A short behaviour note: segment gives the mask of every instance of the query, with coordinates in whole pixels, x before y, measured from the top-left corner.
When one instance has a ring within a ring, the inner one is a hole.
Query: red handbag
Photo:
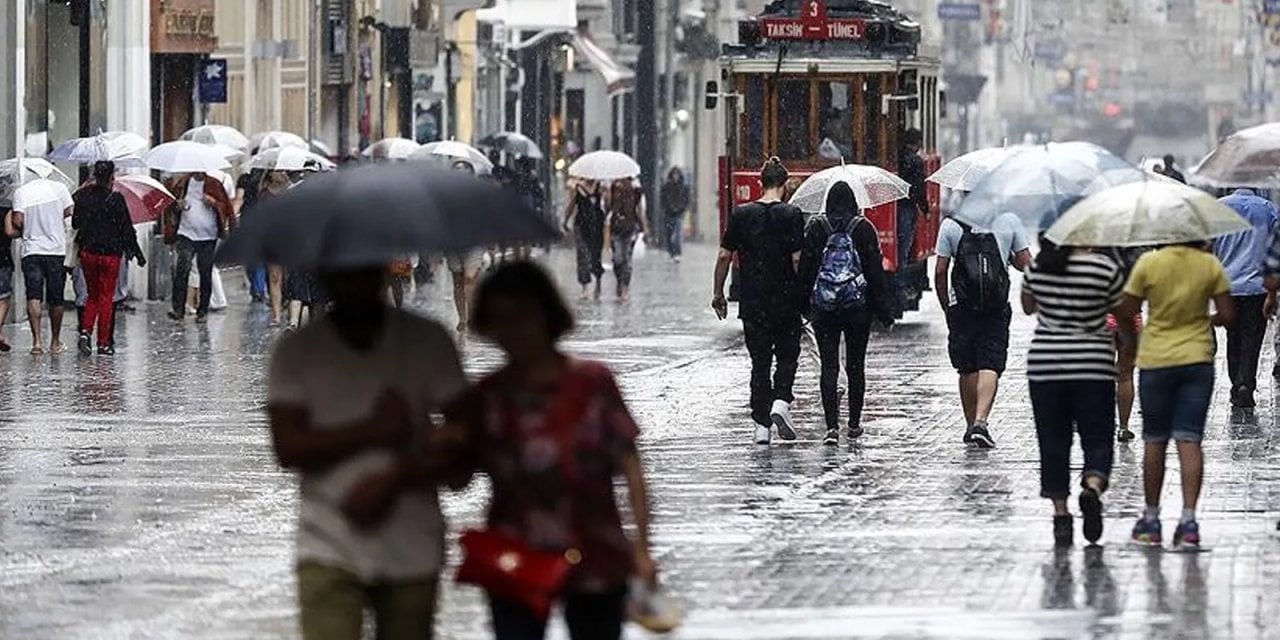
[[[552,604],[563,592],[573,567],[582,560],[578,549],[570,548],[561,553],[537,549],[514,537],[492,530],[467,530],[459,538],[465,556],[455,576],[456,582],[480,587],[500,599],[522,604],[543,619],[549,616]],[[573,462],[575,428],[585,413],[588,397],[586,380],[579,375],[575,364],[571,360],[556,399],[547,414],[547,420],[561,442],[561,470],[568,486],[573,486],[576,473]]]

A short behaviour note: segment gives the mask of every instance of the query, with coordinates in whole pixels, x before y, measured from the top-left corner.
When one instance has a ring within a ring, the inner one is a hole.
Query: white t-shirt
[[[1021,219],[1014,213],[1004,213],[993,221],[990,233],[994,234],[1004,260],[1006,267],[1011,263],[1014,255],[1030,247],[1025,227]],[[940,257],[953,258],[957,250],[964,231],[960,224],[950,217],[942,220],[937,238],[936,255]],[[950,305],[954,306],[956,302],[954,287],[949,289]]]
[[[67,225],[64,213],[66,209],[73,206],[72,196],[65,185],[56,181],[41,179],[32,181],[18,188],[13,195],[13,211],[23,213],[22,246],[22,256],[41,255],[66,256]]]
[[[282,339],[272,354],[268,393],[269,404],[305,408],[315,429],[332,429],[368,418],[384,391],[394,388],[406,399],[421,431],[431,428],[429,416],[466,389],[466,383],[455,345],[445,329],[433,321],[403,311],[389,310],[386,331],[371,351],[357,351],[342,341],[330,321],[323,318]],[[297,558],[351,571],[368,583],[418,578],[439,573],[443,561],[444,523],[435,489],[425,489],[403,494],[384,523],[371,533],[352,526],[341,513],[341,502],[361,479],[371,472],[388,469],[395,463],[395,456],[388,450],[365,450],[322,472],[300,473],[301,510],[297,539]]]
[[[178,234],[194,241],[218,240],[218,220],[216,212],[203,201],[205,193],[203,180],[193,178],[189,181],[185,201],[188,207],[182,213],[179,224]]]

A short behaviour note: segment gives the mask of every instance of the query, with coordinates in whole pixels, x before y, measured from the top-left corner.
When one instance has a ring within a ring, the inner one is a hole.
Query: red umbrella
[[[165,209],[176,201],[176,197],[160,182],[144,174],[127,174],[115,176],[112,189],[123,196],[129,210],[131,221],[136,224],[155,221],[160,218]]]

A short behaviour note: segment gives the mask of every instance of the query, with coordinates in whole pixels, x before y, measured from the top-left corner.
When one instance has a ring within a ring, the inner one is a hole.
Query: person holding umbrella
[[[201,323],[206,321],[212,293],[213,261],[217,240],[225,237],[233,223],[234,209],[226,190],[219,181],[203,172],[180,174],[169,187],[178,200],[169,210],[164,228],[165,243],[175,246],[177,254],[173,277],[172,306],[168,316],[175,321],[181,321],[185,314],[188,293],[187,288],[193,260],[197,264],[200,278],[200,295],[196,309],[196,322]]]
[[[611,251],[613,259],[614,275],[617,280],[617,298],[624,302],[630,300],[630,288],[632,272],[632,264],[637,240],[648,235],[644,196],[638,184],[631,180],[617,180],[610,186],[609,218]]]
[[[602,261],[605,221],[605,195],[598,181],[580,178],[573,188],[563,221],[564,232],[573,234],[575,240],[578,281],[582,288],[580,299],[587,300],[590,296],[599,299],[601,293],[601,280],[604,272]],[[593,295],[589,288],[594,279],[595,286]]]
[[[1231,283],[1232,295],[1238,315],[1238,321],[1227,329],[1228,372],[1231,384],[1231,405],[1241,408],[1254,408],[1259,358],[1267,327],[1267,317],[1275,313],[1275,295],[1268,294],[1264,285],[1263,268],[1271,237],[1280,222],[1280,211],[1274,203],[1258,196],[1248,189],[1240,189],[1220,201],[1235,211],[1252,226],[1249,230],[1215,239],[1214,251],[1223,265]]]
[[[96,324],[98,353],[102,355],[114,355],[113,336],[114,296],[123,260],[136,259],[140,267],[146,265],[124,197],[113,190],[115,167],[112,161],[97,161],[93,167],[93,182],[75,194],[72,227],[77,230],[76,243],[79,248],[79,261],[84,274],[87,296],[79,327],[78,348],[81,354],[87,356],[92,353],[92,340]]]
[[[66,219],[72,216],[74,201],[65,184],[60,181],[42,178],[30,181],[14,190],[11,209],[5,220],[5,232],[11,237],[22,239],[22,270],[26,289],[28,318],[33,337],[32,356],[45,353],[40,328],[42,305],[47,305],[50,322],[50,351],[55,355],[66,350],[60,338],[64,315],[64,295],[66,280],[65,262],[67,246]]]

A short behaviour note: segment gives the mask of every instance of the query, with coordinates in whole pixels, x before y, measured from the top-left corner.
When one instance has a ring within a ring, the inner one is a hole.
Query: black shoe
[[[1083,532],[1085,539],[1091,543],[1095,543],[1102,537],[1103,531],[1102,502],[1099,494],[1093,487],[1085,487],[1079,495],[1079,505],[1081,510],[1083,522]]]
[[[197,313],[195,317],[195,324],[203,324],[207,323],[207,313]]]
[[[972,426],[967,430],[964,440],[967,443],[972,444],[981,449],[994,449],[996,445],[985,423],[979,423]]]
[[[90,335],[86,333],[80,333],[77,342],[78,351],[83,356],[90,356],[93,352]]]
[[[167,316],[171,319],[175,321],[181,322],[184,318],[183,314],[172,310],[167,312]]]
[[[1126,443],[1132,441],[1136,438],[1135,434],[1129,427],[1120,427],[1117,431],[1116,437],[1119,442]]]
[[[860,438],[865,432],[864,428],[859,425],[854,425],[849,427],[847,432],[850,440],[854,440]]]
[[[115,351],[114,346],[110,345],[100,346],[98,349],[98,354],[101,356],[115,356]]]
[[[11,351],[12,347],[9,343],[2,338],[0,338],[0,353],[7,353]]]
[[[822,443],[827,446],[838,446],[839,442],[839,433],[838,429],[828,429]]]
[[[1241,385],[1233,390],[1231,394],[1231,404],[1238,408],[1254,408],[1256,405],[1252,390],[1245,386]]]
[[[1071,515],[1053,516],[1053,531],[1055,547],[1071,547],[1073,544],[1073,519]]]

